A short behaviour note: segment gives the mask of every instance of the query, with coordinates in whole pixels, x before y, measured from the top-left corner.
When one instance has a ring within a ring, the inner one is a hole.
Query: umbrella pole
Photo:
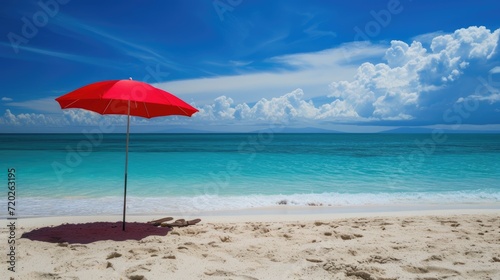
[[[125,166],[124,185],[124,195],[123,214],[123,219],[122,230],[125,231],[125,227],[126,207],[126,203],[127,187],[127,183],[128,163],[128,155],[129,139],[130,119],[130,99],[128,102],[127,127],[126,138],[126,153]]]

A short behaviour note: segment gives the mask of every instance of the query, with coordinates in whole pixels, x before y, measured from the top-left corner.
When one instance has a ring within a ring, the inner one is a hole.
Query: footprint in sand
[[[126,273],[129,275],[136,273],[139,271],[144,271],[149,272],[152,270],[146,266],[148,266],[152,265],[152,263],[148,263],[144,265],[140,265],[132,267],[126,270]],[[140,277],[139,279],[141,279]]]
[[[117,252],[113,252],[107,255],[109,256],[106,257],[107,261],[108,259],[117,258],[122,256],[123,255]]]
[[[218,238],[222,241],[220,242],[228,243],[226,242],[230,242],[232,241],[230,236],[221,236]]]
[[[127,277],[129,278],[127,279],[134,280],[146,280],[145,276],[141,275],[132,275]]]
[[[383,257],[379,255],[373,255],[368,259],[367,258],[366,262],[371,263],[375,263],[384,264],[390,262],[398,262],[401,260],[396,258],[390,257]]]
[[[226,271],[220,270],[211,270],[204,272],[205,275],[212,276],[222,276],[227,277],[234,276],[234,273]]]
[[[404,270],[410,273],[417,274],[424,274],[429,272],[428,270],[422,267],[408,266],[404,266],[403,269]]]
[[[131,254],[126,258],[130,259],[134,259],[136,260],[145,259],[151,257],[157,256],[159,254],[159,250],[152,248],[147,248],[149,249],[143,248],[133,248],[135,249],[131,249],[127,252]]]
[[[429,262],[430,261],[441,261],[444,259],[440,256],[436,255],[433,255],[428,258],[423,261],[425,261]]]
[[[422,267],[408,266],[404,266],[406,267],[401,267],[408,272],[415,274],[424,274],[428,273],[433,272],[440,274],[439,277],[443,277],[446,278],[460,275],[460,272],[450,269],[441,267],[433,266]]]
[[[351,240],[356,238],[360,238],[364,236],[360,234],[351,234],[353,235],[347,234],[341,234],[340,237],[343,240]],[[337,237],[339,237],[338,235]]]
[[[220,270],[216,269],[218,270],[209,270],[203,273],[208,276],[229,277],[231,277],[232,280],[234,278],[232,277],[237,277],[241,279],[248,280],[258,280],[258,278],[250,277],[252,276],[242,275],[237,275],[231,272],[227,271]]]
[[[36,271],[30,279],[51,279],[63,279],[62,277],[55,273],[36,273]],[[80,278],[77,277],[65,276],[64,280],[65,279],[71,280],[72,279],[76,280]]]

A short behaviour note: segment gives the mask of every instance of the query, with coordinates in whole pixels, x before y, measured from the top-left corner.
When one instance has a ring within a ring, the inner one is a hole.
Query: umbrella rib
[[[178,106],[177,106],[184,114],[188,115],[188,114],[182,107]]]
[[[185,115],[189,115],[183,108],[177,105],[175,105],[176,107],[182,111]],[[170,105],[174,105],[173,104],[170,100],[169,96],[166,96],[164,95],[167,100],[170,104]]]
[[[146,111],[147,117],[148,118],[150,118],[150,115],[148,109],[146,105],[146,102],[143,102],[144,107]]]
[[[74,100],[74,101],[70,103],[63,107],[66,108],[67,108],[80,100],[81,99],[78,99]]]
[[[103,112],[103,114],[104,114],[110,105],[112,101],[112,99],[110,99],[106,107]]]

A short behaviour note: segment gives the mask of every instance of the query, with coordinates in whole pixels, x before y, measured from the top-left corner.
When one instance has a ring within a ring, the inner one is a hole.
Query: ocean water
[[[127,203],[128,214],[158,214],[221,211],[281,205],[368,206],[464,204],[471,205],[500,204],[500,134],[292,134],[261,133],[257,134],[134,134],[130,136]],[[7,169],[14,168],[16,176],[16,214],[23,216],[122,214],[125,155],[125,136],[121,134],[0,134],[0,165],[4,179],[3,201],[7,204]]]

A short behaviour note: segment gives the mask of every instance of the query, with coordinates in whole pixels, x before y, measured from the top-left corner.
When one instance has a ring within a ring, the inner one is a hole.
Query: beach
[[[485,209],[446,209],[399,211],[337,211],[331,208],[327,212],[323,206],[299,210],[279,208],[224,215],[212,215],[200,216],[202,221],[198,224],[184,227],[156,227],[146,223],[163,216],[129,216],[126,232],[121,231],[121,216],[95,216],[20,218],[16,220],[15,272],[9,271],[5,275],[13,279],[366,279],[500,279],[500,213],[498,206]],[[9,228],[2,227],[2,240],[9,234]],[[5,270],[6,262],[2,262]]]
[[[432,134],[255,134],[131,134],[128,180],[126,231],[122,232],[124,141],[122,134],[105,134],[94,143],[84,134],[1,135],[0,155],[7,160],[0,162],[12,190],[4,200],[10,211],[0,215],[5,226],[0,226],[0,243],[2,247],[2,279],[132,279],[365,279],[500,279],[500,163],[498,159],[500,135],[448,134],[446,142],[432,142]],[[175,219],[202,219],[198,224],[182,227],[156,227],[147,222],[169,216]]]

